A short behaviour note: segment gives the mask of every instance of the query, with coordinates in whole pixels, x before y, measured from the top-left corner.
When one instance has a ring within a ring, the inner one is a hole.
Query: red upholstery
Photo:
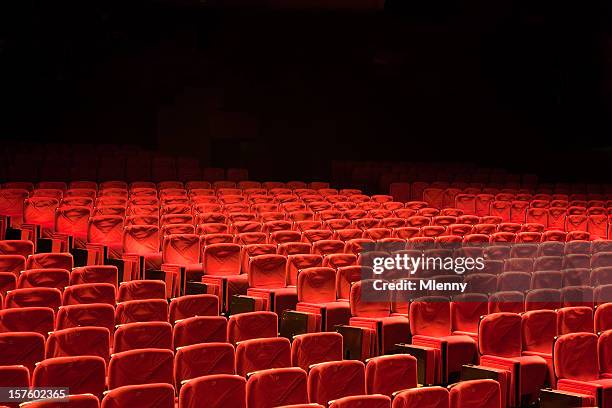
[[[177,387],[184,381],[203,376],[218,374],[235,374],[235,363],[234,348],[230,343],[204,343],[196,344],[180,347],[176,352],[174,364],[174,376]]]
[[[59,330],[74,327],[85,326],[106,327],[111,333],[114,329],[115,323],[115,311],[112,305],[96,303],[94,304],[86,304],[62,306],[57,313],[56,324],[56,329]]]
[[[306,372],[311,365],[329,361],[342,360],[343,350],[343,337],[339,333],[331,332],[323,332],[321,333],[311,333],[295,336],[291,345],[291,356],[292,366],[303,368]]]
[[[75,268],[71,271],[70,281],[70,285],[90,283],[108,283],[118,287],[118,271],[116,266],[106,265],[92,265],[90,266]]]
[[[113,352],[117,353],[130,350],[139,349],[155,348],[160,349],[172,349],[172,327],[170,323],[164,322],[138,322],[134,323],[130,323],[118,326],[114,334]]]
[[[463,381],[454,385],[450,389],[450,408],[474,407],[491,408],[501,408],[502,406],[500,385],[497,381],[486,379],[481,380]]]
[[[168,321],[168,306],[167,301],[160,299],[148,299],[146,300],[135,300],[118,303],[115,312],[115,318],[116,324],[122,324],[135,322],[158,321]]]
[[[227,341],[227,328],[228,324],[227,319],[223,316],[196,316],[183,319],[175,323],[173,334],[173,343],[175,348],[182,347],[193,344],[215,342],[223,342]]]
[[[173,362],[174,358],[172,350],[158,349],[138,349],[113,354],[109,363],[108,370],[108,388],[111,389],[127,385],[131,385],[161,383],[173,384]]]
[[[330,404],[330,408],[391,408],[391,400],[388,396],[382,395],[365,395],[363,396],[350,396],[342,398],[335,400]]]
[[[30,256],[27,258],[26,267],[27,270],[34,269],[45,269],[56,268],[71,271],[73,267],[73,258],[71,254],[67,253],[41,253]]]
[[[244,378],[240,376],[223,374],[211,375],[195,378],[188,381],[182,386],[179,397],[179,408],[197,408],[201,407],[220,408],[246,408],[246,382]]]
[[[86,355],[103,357],[107,362],[109,358],[110,340],[110,333],[107,328],[99,327],[75,327],[56,331],[49,334],[46,345],[45,358],[61,357],[80,356]]]
[[[105,394],[101,407],[104,408],[119,408],[131,406],[153,406],[159,408],[174,408],[174,388],[169,384],[158,383],[154,384],[130,385],[116,388],[109,391]]]
[[[290,347],[290,343],[288,339],[281,337],[274,337],[272,338],[252,339],[239,342],[236,347],[236,373],[243,376],[256,371],[276,368],[291,367]]]
[[[467,335],[477,340],[478,326],[481,316],[487,315],[488,309],[488,295],[475,293],[471,294],[470,293],[459,295],[454,297],[450,305],[451,327],[452,333],[456,335]]]
[[[89,393],[101,397],[105,387],[105,379],[106,365],[103,358],[95,356],[80,356],[76,357],[60,357],[47,359],[39,363],[34,370],[32,377],[32,387],[68,387],[71,394],[85,394]]]
[[[200,294],[198,295],[187,295],[172,299],[169,308],[169,321],[174,324],[176,321],[196,316],[216,316],[219,312],[219,301],[217,296],[209,294]]]
[[[229,320],[227,328],[227,340],[231,343],[235,344],[241,341],[258,338],[277,337],[278,333],[278,316],[272,312],[260,311],[256,312],[244,313],[236,315],[232,315]]]
[[[31,372],[34,368],[35,364],[44,359],[45,339],[42,334],[30,332],[11,332],[7,333],[0,333],[0,366],[23,365],[27,367]]]
[[[291,367],[293,368],[283,368],[271,369],[259,371],[249,376],[246,387],[247,401],[248,408],[270,408],[277,407],[281,405],[304,403],[308,403],[307,386],[307,375],[305,371],[299,368]]]
[[[86,283],[84,284],[80,284],[68,286],[64,291],[63,295],[62,304],[67,305],[101,303],[108,304],[114,306],[116,302],[116,289],[112,284],[106,283]]]
[[[578,332],[593,332],[594,328],[594,321],[593,310],[591,307],[583,306],[577,306],[573,307],[568,307],[557,309],[557,334],[560,335]]]
[[[54,313],[53,309],[45,307],[25,307],[21,308],[0,310],[0,333],[9,332],[34,332],[46,336],[54,329]]]
[[[120,302],[135,300],[156,299],[166,299],[166,285],[163,281],[155,280],[133,280],[126,282],[122,282],[119,286],[117,301]]]
[[[405,354],[398,354],[375,357],[367,361],[366,368],[366,386],[368,394],[382,394],[391,397],[395,392],[411,388],[417,387],[417,361],[415,357]]]
[[[346,360],[342,361],[328,362],[318,364],[312,367],[308,376],[308,393],[309,401],[323,405],[327,405],[329,401],[347,396],[356,395],[363,395],[366,393],[365,380],[365,367],[362,362],[353,360]]]
[[[424,387],[422,388],[415,388],[401,392],[393,399],[393,408],[449,408],[449,392],[446,388],[438,387]]]
[[[55,310],[57,310],[61,304],[61,292],[55,288],[50,288],[39,287],[35,288],[28,288],[18,289],[8,292],[5,301],[5,308],[36,307],[49,307]]]
[[[50,268],[46,269],[32,269],[24,271],[20,274],[17,283],[17,288],[34,288],[38,287],[55,288],[62,290],[69,284],[69,273],[66,269]]]

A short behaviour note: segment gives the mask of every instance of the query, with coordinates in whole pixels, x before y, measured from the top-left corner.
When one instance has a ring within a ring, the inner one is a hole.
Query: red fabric
[[[286,284],[290,286],[296,286],[298,278],[298,272],[304,269],[314,267],[322,267],[323,258],[321,255],[311,254],[297,254],[287,256],[286,280]]]
[[[34,288],[38,287],[55,288],[62,290],[69,285],[69,273],[66,269],[50,268],[45,269],[33,269],[22,272],[19,276],[17,283],[17,288]]]
[[[143,255],[153,254],[159,252],[160,238],[159,227],[156,225],[129,225],[124,228],[122,239],[122,244],[123,252],[132,254]]]
[[[557,309],[557,334],[560,335],[579,332],[593,332],[594,328],[594,322],[593,309],[585,306],[577,306],[573,307],[568,307]]]
[[[106,283],[91,283],[85,284],[71,285],[64,290],[62,304],[65,305],[100,303],[108,304],[114,306],[116,302],[115,292],[115,288],[112,284]]]
[[[450,307],[451,325],[452,332],[472,333],[477,334],[480,317],[486,315],[488,312],[488,296],[484,294],[475,294],[467,294],[456,296],[451,303]]]
[[[514,313],[519,313],[524,312],[524,296],[522,292],[514,291],[501,291],[492,294],[489,299],[489,313],[507,312]]]
[[[299,302],[317,303],[334,302],[336,299],[336,273],[332,268],[318,267],[307,268],[300,271],[297,282],[298,298]]]
[[[115,311],[112,305],[95,303],[97,304],[92,304],[70,305],[61,307],[57,314],[56,323],[56,330],[64,329],[74,327],[85,326],[106,327],[111,333],[114,329],[115,323]]]
[[[590,333],[573,333],[560,336],[555,342],[553,351],[555,372],[557,378],[584,381],[593,381],[599,379],[599,367],[597,361],[597,335]]]
[[[166,286],[163,281],[153,280],[133,280],[126,282],[122,282],[119,286],[117,301],[121,302],[133,300],[158,299],[166,299]]]
[[[605,378],[612,378],[612,331],[608,330],[603,333],[599,336],[598,343],[598,356],[600,368],[600,371]]]
[[[73,258],[71,254],[67,253],[40,253],[28,257],[26,264],[26,269],[47,269],[54,268],[63,269],[71,271],[73,267]]]
[[[87,238],[88,224],[89,217],[91,216],[91,210],[89,207],[77,206],[62,206],[56,211],[55,226],[55,231],[73,236],[76,240],[75,244],[79,247],[83,247],[84,242]]]
[[[194,316],[176,322],[173,333],[173,342],[175,348],[201,343],[222,342],[227,341],[227,328],[228,324],[226,318],[222,316]]]
[[[393,393],[406,389],[417,387],[417,361],[415,357],[405,354],[378,356],[368,360],[366,367],[366,385],[368,394],[382,394],[391,397]]]
[[[23,217],[24,223],[39,225],[43,228],[43,235],[45,235],[45,231],[49,232],[54,231],[55,221],[55,213],[59,205],[59,198],[37,196],[25,199],[23,203]]]
[[[252,339],[239,342],[236,347],[236,374],[245,376],[249,373],[267,369],[287,367],[291,367],[290,344],[289,340],[283,337],[272,337],[274,338]]]
[[[9,366],[0,366],[0,387],[11,387],[28,388],[30,384],[29,377],[30,377],[29,373],[28,368],[22,365],[11,365]],[[16,408],[20,405],[18,403],[10,404],[12,403],[5,403],[5,407]]]
[[[286,286],[286,274],[287,260],[285,256],[273,254],[275,255],[267,254],[269,255],[259,255],[250,259],[248,273],[248,282],[250,287],[259,288],[281,288]]]
[[[176,353],[174,368],[174,377],[178,388],[182,382],[194,378],[207,375],[222,374],[235,374],[235,366],[234,347],[227,343],[200,343],[181,347]]]
[[[415,388],[401,392],[394,399],[393,404],[393,408],[449,408],[449,393],[447,389],[442,387],[424,387],[422,388]]]
[[[324,333],[311,333],[295,336],[291,345],[291,355],[292,365],[303,369],[307,371],[311,365],[323,362],[330,361],[342,360],[343,348],[342,349],[343,339],[339,333],[332,332]]]
[[[116,324],[123,324],[135,322],[156,321],[168,321],[168,305],[166,300],[162,299],[148,299],[146,300],[135,300],[123,302],[117,304],[115,315]]]
[[[212,244],[205,247],[203,253],[203,268],[206,274],[211,275],[220,275],[224,276],[229,275],[236,275],[240,274],[241,262],[241,247],[237,244]]]
[[[522,315],[522,324],[521,328],[522,336],[522,347],[523,351],[530,351],[542,353],[551,354],[553,342],[556,335],[557,316],[554,310],[536,310],[527,312]]]
[[[32,375],[32,387],[68,387],[71,394],[85,394],[89,393],[101,397],[105,387],[105,372],[106,366],[103,358],[95,356],[80,356],[76,357],[59,357],[44,360],[36,366]]]
[[[178,320],[196,316],[216,316],[219,312],[219,300],[217,296],[209,294],[201,294],[197,295],[187,295],[172,299],[170,304],[169,315],[170,322],[174,324]]]
[[[363,292],[366,291],[370,291],[371,295],[375,295],[372,285],[374,281],[370,280],[361,280],[355,282],[350,289],[350,298],[351,314],[356,317],[372,317],[376,318],[383,317],[389,317],[391,309],[390,304],[390,299],[375,302],[371,301],[362,300]],[[387,297],[391,296],[387,293]]]
[[[164,238],[162,246],[163,259],[163,263],[180,265],[184,266],[199,263],[200,257],[200,240],[198,235],[192,234],[185,234],[183,235],[169,235]]]
[[[497,381],[486,379],[481,380],[463,381],[455,385],[450,388],[450,408],[474,407],[489,408],[501,408],[502,406],[500,385]]]
[[[595,332],[599,332],[606,331],[612,329],[612,303],[604,303],[598,306],[595,311]],[[610,301],[610,299],[606,299],[605,298],[606,302]]]
[[[9,272],[13,274],[18,277],[21,271],[25,270],[26,261],[24,256],[20,255],[0,255],[0,272]]]
[[[302,369],[296,368],[279,368],[281,369],[266,370],[258,372],[249,377],[246,388],[247,400],[247,405],[251,408],[272,408],[287,404],[308,403],[307,386],[307,375]]]
[[[179,408],[198,408],[202,407],[213,408],[246,408],[246,382],[244,378],[240,376],[220,374],[201,377],[193,379],[184,384],[180,391],[179,402]]]
[[[344,242],[340,240],[323,240],[312,243],[312,254],[320,254],[324,256],[329,254],[336,253],[340,253],[344,252]]]
[[[122,248],[122,242],[124,217],[120,215],[99,215],[90,218],[88,232],[88,243],[101,244],[109,247],[109,253],[111,257],[117,257]]]
[[[79,268],[73,268],[70,279],[70,285],[90,283],[108,283],[114,285],[115,289],[118,285],[118,271],[116,266],[104,265],[92,265]]]
[[[240,314],[231,316],[228,323],[227,338],[229,342],[234,344],[241,341],[255,338],[276,337],[278,334],[278,316],[272,312],[260,311]]]
[[[338,361],[322,363],[315,366],[310,370],[308,377],[308,391],[309,401],[325,405],[330,401],[347,396],[356,395],[362,395],[366,393],[365,380],[365,367],[362,362],[353,360]]]
[[[54,331],[50,334],[47,340],[46,347],[46,358],[86,355],[98,356],[104,358],[107,362],[109,358],[110,340],[110,333],[107,328],[97,327],[79,327]]]
[[[175,404],[174,389],[170,384],[144,384],[142,385],[132,385],[116,388],[107,392],[102,402],[102,408],[145,407],[149,406],[159,408],[174,408]]]
[[[173,354],[171,350],[157,349],[139,349],[113,354],[108,367],[108,387],[111,389],[127,385],[162,383],[173,384]]]
[[[388,396],[382,395],[366,395],[364,396],[351,396],[338,399],[333,401],[329,408],[391,408],[391,400]]]
[[[409,316],[410,324],[410,330],[413,335],[420,335],[438,337],[448,336],[451,335],[450,306],[448,299],[441,297],[432,297],[419,298],[410,304]]]
[[[61,292],[55,288],[48,288],[39,287],[35,288],[16,289],[8,293],[5,300],[5,308],[28,307],[49,307],[55,310],[57,310],[61,304]]]
[[[556,289],[535,289],[528,292],[525,298],[525,311],[534,310],[549,309],[554,310],[561,307],[561,294],[560,290]]]
[[[7,333],[0,333],[0,366],[23,365],[27,367],[31,372],[36,364],[44,359],[45,339],[43,335],[38,333],[22,332],[11,332]]]
[[[155,348],[160,349],[172,349],[172,324],[165,322],[137,322],[118,326],[114,334],[113,353],[116,353],[130,350],[139,349]]]
[[[338,299],[348,300],[351,292],[351,285],[355,282],[372,276],[372,269],[364,266],[356,265],[353,266],[339,267],[336,274],[336,295]]]
[[[486,316],[481,320],[479,328],[479,350],[482,355],[491,355],[503,357],[517,357],[521,355],[521,315],[510,313],[496,313]]]

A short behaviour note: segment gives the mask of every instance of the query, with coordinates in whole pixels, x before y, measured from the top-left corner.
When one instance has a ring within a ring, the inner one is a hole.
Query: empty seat
[[[5,307],[8,308],[35,307],[49,307],[55,310],[57,310],[61,304],[61,291],[55,288],[47,288],[39,287],[37,288],[32,288],[16,289],[7,293],[5,301]]]
[[[503,312],[520,313],[525,311],[524,306],[524,293],[517,291],[501,291],[492,294],[489,299],[488,313],[494,313]]]
[[[17,283],[17,288],[35,288],[39,287],[50,288],[56,288],[62,291],[69,283],[69,273],[66,269],[51,268],[46,269],[34,269],[23,271],[19,276]]]
[[[181,389],[179,397],[179,408],[196,408],[200,407],[219,408],[246,408],[246,380],[242,376],[223,374],[211,375],[194,378],[184,383]]]
[[[547,309],[554,310],[561,307],[561,294],[560,290],[543,288],[544,289],[535,289],[528,291],[525,297],[525,311]]]
[[[117,301],[120,302],[135,300],[158,299],[166,299],[166,287],[165,282],[156,280],[133,280],[126,282],[122,282],[119,286]]]
[[[93,283],[105,283],[112,284],[116,289],[118,285],[118,270],[116,266],[108,265],[91,265],[79,268],[74,268],[71,273],[70,280],[70,285]]]
[[[309,401],[326,406],[329,401],[338,399],[347,396],[362,395],[366,394],[365,377],[365,367],[362,362],[353,360],[338,361],[321,363],[313,366],[310,371],[308,377],[308,393]]]
[[[594,332],[594,321],[593,308],[586,306],[576,306],[572,307],[564,307],[557,310],[557,334],[560,335],[579,332]]]
[[[467,293],[454,296],[450,305],[451,328],[453,335],[467,335],[477,340],[478,328],[480,317],[488,314],[488,297],[486,294],[474,293]]]
[[[123,324],[135,322],[158,321],[168,321],[168,304],[166,300],[160,299],[148,299],[146,300],[135,300],[118,303],[115,312],[115,318],[116,324]]]
[[[74,357],[59,357],[47,359],[39,363],[34,370],[32,377],[32,387],[68,387],[71,394],[91,394],[100,397],[105,389],[105,380],[106,364],[103,358],[95,356],[78,356]]]
[[[227,328],[227,340],[231,343],[235,344],[241,341],[258,338],[274,337],[278,337],[278,316],[272,312],[260,311],[256,312],[244,313],[236,315],[232,315],[229,320]]]
[[[398,393],[394,398],[392,408],[449,408],[449,392],[446,388],[440,387],[423,387],[421,388],[415,388]]]
[[[45,339],[42,334],[30,332],[11,332],[7,333],[0,333],[0,366],[22,365],[27,367],[31,372],[36,364],[44,359]]]
[[[306,372],[311,365],[329,361],[342,360],[343,352],[343,337],[339,333],[331,332],[322,332],[320,333],[309,333],[295,336],[291,345],[291,354],[292,366],[303,368]]]
[[[219,313],[219,301],[217,296],[209,294],[200,294],[198,295],[187,295],[172,299],[170,303],[169,314],[169,321],[173,324],[177,321],[191,317],[198,316],[217,316]]]
[[[167,322],[136,322],[117,326],[114,336],[113,349],[113,353],[117,353],[130,350],[151,348],[172,350],[172,325]]]
[[[76,327],[66,329],[58,330],[49,334],[46,345],[46,358],[60,357],[81,356],[85,355],[102,357],[107,361],[109,357],[110,341],[110,333],[107,328],[99,327]]]
[[[227,319],[223,316],[194,316],[176,322],[173,333],[173,342],[175,348],[186,346],[199,343],[222,342],[227,341]]]
[[[53,331],[54,325],[54,313],[53,309],[45,307],[25,307],[21,308],[0,310],[0,333],[9,332],[35,332],[47,336],[49,332]]]
[[[63,306],[58,310],[56,321],[56,329],[59,330],[74,327],[91,326],[107,328],[111,333],[114,329],[115,323],[115,311],[113,306],[108,304],[94,303],[96,304],[83,304]]]
[[[287,367],[291,367],[290,344],[289,340],[283,337],[273,337],[271,338],[264,338],[245,340],[237,343],[236,350],[236,374],[244,376],[255,371],[277,368]]]
[[[554,376],[552,354],[553,341],[557,333],[557,315],[555,311],[551,310],[535,310],[526,312],[521,316],[522,320],[521,330],[522,334],[522,354],[526,356],[537,356],[541,357],[546,361],[548,369],[548,375],[547,382],[554,386]]]
[[[299,368],[292,367],[290,368],[281,368],[264,370],[256,372],[249,376],[246,387],[247,405],[250,408],[271,408],[291,404],[308,403],[307,384],[307,375],[305,371]]]
[[[182,382],[198,377],[209,375],[222,374],[235,374],[235,358],[234,347],[228,343],[215,342],[217,343],[207,343],[195,344],[181,347],[177,349],[174,364],[174,376],[177,387],[180,387]]]
[[[368,360],[366,366],[366,386],[368,394],[382,394],[391,397],[395,392],[417,387],[417,359],[411,355],[405,354],[398,354],[375,357]]]
[[[474,407],[489,408],[502,408],[500,384],[496,381],[489,379],[483,379],[479,380],[463,381],[450,387],[450,408]]]
[[[120,408],[134,406],[154,406],[157,408],[174,408],[175,404],[175,394],[173,386],[169,384],[158,383],[154,384],[131,385],[119,387],[108,391],[103,398],[101,408]]]
[[[108,304],[114,306],[116,302],[115,288],[112,284],[106,283],[90,283],[86,284],[71,285],[64,290],[63,296],[62,305],[71,305],[82,304],[101,303]]]
[[[174,358],[172,350],[160,349],[138,349],[113,354],[109,363],[108,370],[108,388],[111,389],[127,385],[131,385],[161,383],[173,384],[173,362]]]
[[[72,255],[68,253],[40,253],[27,257],[26,268],[27,270],[34,269],[51,269],[49,268],[62,269],[71,271],[74,265]]]
[[[205,246],[202,256],[202,267],[204,274],[202,282],[209,284],[218,286],[218,291],[220,302],[224,310],[228,309],[228,300],[235,295],[245,295],[248,287],[248,278],[247,274],[241,274],[241,247],[237,244],[214,244]]]
[[[495,313],[487,316],[482,319],[479,326],[479,340],[480,364],[485,367],[490,367],[498,369],[502,368],[510,371],[510,389],[515,391],[510,392],[508,400],[511,407],[522,401],[537,401],[547,376],[547,363],[541,356],[522,356],[521,316],[513,313]]]
[[[364,395],[362,396],[351,396],[345,397],[335,400],[330,403],[330,408],[391,408],[391,398],[387,396],[383,395]]]
[[[597,406],[606,407],[610,405],[610,391],[612,384],[609,379],[601,378],[599,368],[597,356],[598,348],[598,340],[597,335],[590,333],[573,333],[559,336],[554,343],[554,366],[557,379],[557,389],[561,390],[595,397]]]

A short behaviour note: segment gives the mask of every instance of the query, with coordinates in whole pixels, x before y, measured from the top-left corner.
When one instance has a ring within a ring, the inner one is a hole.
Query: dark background
[[[242,7],[227,7],[229,0],[206,4],[188,0],[64,0],[45,2],[38,0],[6,0],[0,7],[0,136],[5,140],[44,142],[132,144],[170,154],[190,155],[211,166],[248,167],[255,178],[312,179],[328,177],[332,159],[425,161],[464,160],[526,172],[536,172],[551,180],[611,181],[612,39],[609,1],[503,0],[387,0],[384,9],[360,10],[283,9],[261,6],[262,0],[245,1]],[[359,5],[361,0],[339,3]]]

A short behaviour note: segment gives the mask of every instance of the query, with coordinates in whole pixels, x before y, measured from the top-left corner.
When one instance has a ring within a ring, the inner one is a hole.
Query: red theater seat
[[[24,271],[20,274],[17,283],[17,288],[21,289],[24,288],[36,288],[40,287],[49,288],[56,288],[62,291],[69,283],[69,277],[70,275],[68,271],[64,269],[52,268],[46,269],[32,269]]]
[[[61,291],[55,288],[50,288],[39,287],[33,288],[16,289],[7,293],[5,301],[5,308],[40,307],[49,307],[55,310],[57,310],[61,304]]]
[[[88,284],[81,284],[69,286],[64,290],[62,304],[63,306],[81,304],[102,303],[114,306],[116,302],[116,289],[112,284],[106,283],[90,283]]]
[[[290,367],[291,363],[290,343],[288,339],[281,337],[253,339],[238,342],[236,348],[236,374],[244,376],[255,371],[277,368]]]
[[[449,408],[449,392],[446,388],[440,387],[423,387],[421,388],[415,388],[398,393],[394,399],[392,407],[395,408]]]
[[[116,388],[108,391],[103,398],[101,408],[115,408],[147,406],[153,406],[157,408],[174,408],[175,404],[175,397],[174,388],[169,384],[158,383],[154,384],[130,385]]]
[[[130,323],[117,326],[114,336],[113,353],[117,353],[130,350],[151,348],[172,350],[172,324],[165,322],[137,322],[135,323]]]
[[[583,306],[575,306],[573,307],[564,307],[557,310],[557,334],[560,335],[579,332],[594,332],[594,319],[593,310],[591,307]]]
[[[207,284],[218,286],[218,293],[223,310],[227,310],[229,305],[228,302],[234,295],[246,294],[248,286],[248,278],[247,274],[241,274],[241,247],[237,244],[213,244],[205,246],[202,255],[203,262],[202,267],[204,274],[201,281]]]
[[[375,357],[367,360],[366,367],[366,386],[368,394],[381,394],[392,397],[395,392],[417,387],[417,359],[411,355],[405,354],[398,354]]]
[[[365,376],[365,367],[362,362],[353,360],[345,360],[343,361],[338,361],[322,363],[312,366],[308,376],[308,396],[310,402],[326,405],[330,401],[347,396],[366,395]]]
[[[119,286],[117,297],[117,301],[120,302],[135,300],[158,299],[166,299],[166,286],[163,281],[153,280],[134,280],[126,282],[122,282]]]
[[[32,377],[32,387],[68,387],[71,394],[92,394],[100,398],[105,390],[105,380],[106,364],[103,358],[95,356],[79,356],[75,357],[60,357],[47,359],[39,363],[34,370]]]
[[[246,408],[246,382],[244,377],[234,375],[221,374],[217,375],[209,375],[195,378],[190,380],[182,385],[179,397],[179,408],[197,408],[201,407],[218,408]]]
[[[293,367],[289,368],[281,368],[264,370],[255,372],[249,376],[246,387],[247,405],[250,408],[274,408],[282,405],[304,403],[308,403],[307,384],[307,375],[305,371],[299,368]]]
[[[165,322],[168,321],[168,304],[166,300],[160,299],[149,299],[145,300],[135,300],[118,303],[115,312],[115,318],[116,324],[123,324],[136,322],[159,321]]]
[[[235,375],[235,356],[234,348],[230,343],[207,343],[195,344],[181,347],[177,349],[174,364],[174,379],[178,389],[183,382],[194,378],[207,375],[224,374]]]
[[[391,398],[387,396],[383,395],[365,395],[363,396],[350,396],[334,400],[330,404],[330,408],[391,408]]]
[[[291,346],[291,354],[292,366],[303,368],[306,372],[311,365],[329,361],[342,360],[343,350],[343,337],[339,333],[331,332],[323,332],[321,333],[311,333],[294,336]]]
[[[128,385],[163,383],[173,384],[173,364],[174,358],[172,350],[162,349],[137,349],[113,354],[109,363],[108,370],[108,388],[111,389]]]
[[[217,296],[208,294],[201,294],[197,295],[187,295],[172,299],[169,308],[169,320],[173,325],[176,321],[196,316],[217,316],[219,313],[219,301]]]
[[[22,308],[0,310],[0,333],[11,332],[33,332],[38,333],[46,337],[54,328],[54,313],[53,309],[45,307],[24,307]]]
[[[227,338],[228,342],[235,344],[241,341],[252,339],[274,337],[278,337],[278,317],[274,312],[261,311],[256,312],[244,313],[236,315],[232,315],[229,320],[227,328]]]
[[[115,323],[115,311],[112,305],[96,303],[94,304],[85,304],[62,306],[57,313],[56,324],[56,330],[66,329],[66,328],[86,326],[103,327],[107,328],[111,333],[114,329]]]
[[[78,327],[60,330],[50,333],[47,341],[45,354],[46,358],[78,356],[98,356],[104,358],[107,362],[109,358],[110,340],[110,333],[107,328],[97,327]]]
[[[463,381],[450,387],[450,408],[476,407],[485,408],[502,408],[500,384],[496,381],[489,379],[484,379],[480,380]]]
[[[479,340],[480,364],[485,367],[508,370],[510,374],[510,389],[513,390],[508,397],[508,402],[512,407],[522,401],[538,401],[540,390],[544,385],[547,374],[547,365],[545,360],[538,356],[522,356],[521,326],[521,316],[513,313],[495,313],[484,317],[481,321],[479,327]]]
[[[7,333],[0,333],[0,366],[22,365],[28,368],[31,372],[34,368],[36,364],[44,359],[45,339],[42,334],[30,332],[11,332]]]
[[[173,336],[173,343],[175,348],[201,343],[219,342],[223,342],[227,341],[227,319],[223,316],[197,316],[183,319],[176,322],[174,327]]]
[[[605,407],[609,406],[612,395],[612,380],[600,377],[597,355],[598,351],[598,340],[597,335],[590,333],[574,333],[561,336],[556,339],[553,352],[555,373],[557,377],[557,389],[587,395],[595,398],[598,406]]]

